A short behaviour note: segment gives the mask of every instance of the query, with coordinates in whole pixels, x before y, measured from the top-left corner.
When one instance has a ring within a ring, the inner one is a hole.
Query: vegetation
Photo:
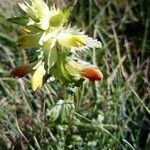
[[[11,70],[21,64],[27,64],[29,60],[25,51],[18,47],[16,43],[16,38],[23,33],[20,26],[12,24],[6,20],[14,14],[19,14],[18,6],[16,8],[16,1],[0,0],[0,78],[0,149],[90,149],[98,149],[102,150],[115,149],[131,150],[138,149],[144,149],[148,150],[150,147],[150,104],[149,99],[150,87],[149,78],[150,66],[149,49],[150,43],[149,22],[149,1],[135,0],[90,0],[86,1],[82,0],[78,1],[74,8],[70,17],[69,21],[86,31],[87,34],[101,41],[102,47],[90,50],[86,53],[81,53],[79,57],[92,64],[97,65],[104,75],[104,80],[92,82],[86,79],[76,86],[65,86],[56,80],[49,81],[39,88],[34,92],[30,84],[31,73],[22,78],[14,78],[10,73]],[[57,119],[52,120],[52,110],[56,109],[54,115]],[[69,107],[69,114],[62,112]],[[51,5],[52,2],[47,0],[47,4]]]

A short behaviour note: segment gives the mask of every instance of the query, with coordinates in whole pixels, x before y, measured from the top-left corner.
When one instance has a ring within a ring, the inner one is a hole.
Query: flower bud
[[[16,76],[20,78],[24,76],[32,70],[32,68],[30,64],[26,64],[28,65],[22,65],[15,68],[11,70],[11,75]]]
[[[84,69],[83,67],[82,74],[82,75],[92,81],[98,80],[102,80],[103,78],[103,74],[102,73],[98,68],[94,67],[85,67]]]

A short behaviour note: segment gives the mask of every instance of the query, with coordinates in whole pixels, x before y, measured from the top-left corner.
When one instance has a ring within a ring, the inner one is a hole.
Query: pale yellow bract
[[[31,83],[33,91],[37,90],[36,89],[41,87],[43,82],[43,78],[46,72],[44,68],[44,65],[40,65],[36,70],[33,75],[32,78]]]

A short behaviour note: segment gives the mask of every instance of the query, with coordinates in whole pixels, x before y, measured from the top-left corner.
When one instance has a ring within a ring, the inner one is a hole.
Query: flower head
[[[76,78],[80,78],[85,77],[89,79],[91,81],[101,80],[103,79],[103,75],[101,71],[97,68],[97,66],[92,65],[86,62],[78,60],[79,61],[69,60],[68,58],[68,61],[66,65],[67,70]]]
[[[45,30],[48,29],[49,25],[50,11],[48,7],[44,1],[42,0],[30,0],[30,3],[24,2],[26,3],[19,3],[20,8],[28,15],[29,19],[28,25],[32,25],[31,24],[36,26],[40,28],[41,29]]]
[[[26,50],[27,55],[30,63],[35,65],[29,66],[31,65],[23,65],[13,69],[11,74],[15,76],[21,77],[32,71],[34,71],[31,81],[33,91],[42,86],[43,82],[43,78],[47,80],[47,77],[53,76],[57,79],[64,84],[72,83],[77,81],[84,77],[85,77],[92,81],[99,80],[103,79],[103,76],[101,72],[97,67],[90,64],[86,64],[82,61],[76,61],[72,56],[78,55],[78,51],[83,52],[92,48],[97,48],[101,47],[101,42],[88,36],[82,31],[76,27],[71,27],[71,25],[67,25],[68,18],[72,10],[73,6],[69,5],[62,9],[56,8],[53,5],[50,9],[47,5],[43,0],[29,0],[29,2],[19,3],[19,5],[23,12],[21,17],[10,18],[9,21],[22,25],[23,27],[24,34],[20,36],[17,41],[19,46]]]
[[[86,44],[86,40],[83,35],[71,34],[64,33],[60,33],[58,36],[58,40],[59,44],[63,45],[62,46],[71,48],[72,47],[80,48],[84,46]]]

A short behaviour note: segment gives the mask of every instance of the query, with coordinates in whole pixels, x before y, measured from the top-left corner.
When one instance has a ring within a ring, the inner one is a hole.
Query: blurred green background
[[[70,20],[72,24],[82,28],[89,35],[96,38],[102,42],[102,48],[92,50],[81,56],[83,59],[98,65],[104,76],[104,80],[99,82],[93,83],[87,81],[77,89],[73,96],[76,106],[75,121],[69,121],[65,123],[57,122],[51,123],[46,116],[46,111],[52,107],[61,97],[62,90],[59,83],[55,81],[50,83],[46,83],[42,88],[35,92],[32,91],[30,83],[31,76],[29,75],[21,79],[13,78],[10,74],[10,70],[16,66],[24,64],[28,61],[25,52],[19,49],[16,44],[16,37],[21,34],[21,30],[19,26],[9,23],[6,19],[17,13],[18,9],[16,7],[17,0],[0,0],[0,149],[50,149],[58,150],[62,149],[101,150],[149,150],[150,148],[150,59],[150,7],[150,1],[146,0],[78,0],[71,15]],[[70,1],[59,1],[53,0],[58,6],[64,5]],[[50,5],[51,1],[45,1]]]

